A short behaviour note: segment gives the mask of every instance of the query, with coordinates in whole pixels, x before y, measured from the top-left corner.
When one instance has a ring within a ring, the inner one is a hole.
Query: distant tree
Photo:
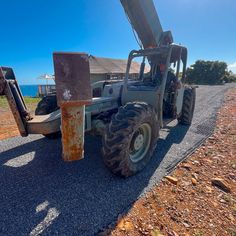
[[[231,71],[227,71],[226,73],[222,78],[222,82],[229,83],[236,82],[236,75]]]
[[[186,77],[186,82],[192,84],[208,84],[212,85],[217,84],[221,84],[225,82],[236,82],[236,77],[233,73],[228,71],[226,62],[215,61],[211,61],[197,60],[193,65],[188,68],[186,73],[187,79]]]

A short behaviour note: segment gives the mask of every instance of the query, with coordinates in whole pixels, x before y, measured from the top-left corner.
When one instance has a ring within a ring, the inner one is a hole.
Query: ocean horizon
[[[34,97],[38,97],[38,85],[19,85],[21,91],[23,95],[23,96]],[[48,85],[50,86],[49,83]]]
[[[20,88],[23,95],[23,96],[36,97],[38,96],[38,85],[19,85]]]

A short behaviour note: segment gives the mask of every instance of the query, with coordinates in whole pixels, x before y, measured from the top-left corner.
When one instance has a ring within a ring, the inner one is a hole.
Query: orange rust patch
[[[80,101],[74,101],[64,102],[60,104],[61,109],[63,107],[73,107],[71,106],[75,107],[79,107],[85,105],[89,105],[93,102],[90,100],[84,100]]]
[[[62,112],[62,133],[63,155],[63,159],[66,161],[73,161],[82,159],[84,155],[82,154],[84,153],[83,148],[84,143],[83,122],[84,120],[83,107],[73,107],[65,106],[61,108]]]

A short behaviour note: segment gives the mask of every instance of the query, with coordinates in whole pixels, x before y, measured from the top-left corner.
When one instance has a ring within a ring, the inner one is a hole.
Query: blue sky
[[[16,1],[10,0],[0,0],[1,12],[0,60],[0,65],[10,66],[14,68],[17,78],[20,84],[35,84],[39,82],[35,78],[44,73],[53,73],[52,53],[55,51],[71,51],[84,52],[98,56],[120,58],[127,58],[129,51],[138,48],[131,29],[119,0],[20,0]],[[196,59],[215,60],[222,60],[227,62],[232,70],[236,71],[236,0],[154,0],[162,25],[165,30],[171,30],[176,43],[180,43],[188,48],[189,52],[189,64],[193,64]]]

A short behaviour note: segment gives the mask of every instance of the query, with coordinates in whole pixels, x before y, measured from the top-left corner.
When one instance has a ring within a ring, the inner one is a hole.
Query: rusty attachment
[[[90,81],[90,73],[88,55],[83,53],[54,53],[53,57],[54,61],[55,78],[57,95],[57,102],[61,109],[61,127],[62,135],[63,157],[64,161],[70,161],[79,160],[84,157],[84,133],[85,105],[90,104],[92,99]]]
[[[23,97],[21,93],[17,82],[12,68],[8,67],[0,67],[0,95],[5,95],[15,120],[19,131],[22,137],[27,136],[26,121],[27,117],[31,115],[27,112],[27,108],[24,102],[24,101]]]
[[[4,92],[6,85],[6,81],[3,74],[2,68],[0,66],[0,96],[6,95],[5,94],[5,92]]]

